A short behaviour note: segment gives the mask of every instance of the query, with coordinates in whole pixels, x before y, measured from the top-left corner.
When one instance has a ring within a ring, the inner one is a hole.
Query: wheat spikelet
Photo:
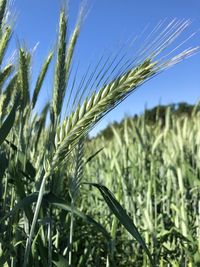
[[[0,29],[2,29],[2,25],[5,18],[6,12],[7,0],[0,0]]]
[[[66,76],[66,80],[68,80],[69,76],[69,73],[71,65],[73,55],[74,51],[77,41],[80,31],[80,27],[82,19],[82,13],[80,13],[77,24],[76,25],[73,32],[69,42],[68,44],[65,63]]]
[[[53,93],[52,106],[51,117],[53,124],[55,123],[55,119],[59,116],[61,111],[63,99],[64,94],[66,85],[65,73],[65,69],[66,47],[66,39],[67,19],[64,10],[63,10],[60,15],[59,35],[58,42],[58,46],[57,59],[55,73],[54,88]]]
[[[67,119],[65,137],[56,151],[53,160],[53,166],[55,166],[63,160],[73,148],[77,142],[77,138],[85,134],[88,130],[91,127],[107,112],[143,82],[150,77],[155,73],[155,67],[156,63],[151,63],[151,60],[147,60],[135,69],[128,72],[117,79],[105,86],[97,93],[93,93],[90,99],[86,100],[82,105],[83,106],[78,106],[77,110]]]
[[[21,92],[22,102],[21,106],[22,110],[24,110],[26,106],[30,101],[29,82],[29,78],[30,62],[30,58],[31,60],[30,54],[23,49],[21,48],[19,51],[19,69],[18,82],[20,86]]]
[[[1,96],[2,98],[1,97],[0,112],[2,118],[4,118],[4,115],[5,117],[8,111],[8,107],[10,103],[10,101],[15,94],[16,89],[16,85],[17,75],[15,75],[9,82],[4,92]]]
[[[8,27],[4,30],[6,31],[2,34],[0,41],[0,66],[2,63],[2,61],[5,54],[5,52],[7,48],[11,35],[11,29],[12,28]]]
[[[54,53],[50,52],[45,62],[44,63],[40,72],[40,74],[37,80],[33,95],[32,100],[32,107],[33,109],[35,105],[40,91],[46,74],[50,63],[52,58],[53,54]]]
[[[69,185],[69,190],[71,199],[72,199],[74,203],[76,199],[78,194],[78,189],[81,181],[83,177],[83,163],[84,145],[84,138],[81,138],[78,143],[77,146],[76,150],[75,163],[75,169],[73,177],[71,177]]]
[[[127,72],[118,78],[114,80],[108,84],[102,87],[98,92],[94,92],[91,97],[86,99],[82,105],[78,105],[76,111],[71,114],[67,119],[65,123],[66,127],[64,132],[62,128],[62,136],[66,136],[64,138],[59,140],[59,144],[53,158],[52,167],[53,168],[60,164],[75,146],[80,138],[86,134],[101,118],[118,104],[131,93],[139,86],[153,76],[163,70],[170,67],[195,53],[199,50],[199,47],[195,47],[197,48],[189,49],[159,65],[159,62],[154,62],[150,59],[145,60],[144,62],[134,69]]]

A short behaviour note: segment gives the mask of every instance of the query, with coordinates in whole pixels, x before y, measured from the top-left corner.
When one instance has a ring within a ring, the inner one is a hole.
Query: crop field
[[[200,47],[195,47],[176,54],[176,49],[164,56],[162,52],[189,26],[187,21],[172,21],[160,32],[155,42],[149,43],[138,59],[125,59],[119,55],[101,59],[91,72],[86,71],[81,80],[77,82],[77,74],[74,70],[74,52],[85,13],[81,10],[73,31],[68,35],[68,16],[65,9],[61,9],[56,45],[43,62],[35,83],[31,79],[31,75],[34,71],[32,64],[34,53],[19,45],[14,59],[6,54],[13,33],[12,24],[9,20],[8,0],[0,0],[0,267],[104,267],[147,267],[200,267],[200,103],[196,104],[190,113],[177,114],[170,106],[162,114],[158,107],[154,123],[145,114],[134,118],[126,118],[120,125],[111,127],[109,138],[100,133],[96,138],[89,138],[89,132],[105,115],[119,104],[140,86],[154,76],[197,52]],[[54,64],[52,98],[38,112],[37,106],[40,101],[40,92],[46,85],[46,75],[49,70],[49,66]]]
[[[178,117],[170,111],[170,107],[166,110],[164,126],[160,118],[155,124],[147,123],[144,115],[135,120],[125,119],[120,129],[113,128],[114,135],[112,139],[107,141],[102,135],[88,143],[88,151],[95,148],[96,152],[103,147],[102,151],[86,166],[85,179],[103,184],[112,190],[119,201],[133,219],[149,248],[156,259],[158,266],[199,266],[200,226],[200,179],[200,166],[199,162],[200,154],[200,114],[198,104],[193,110],[191,117],[184,115]],[[140,247],[120,225],[115,218],[110,216],[109,211],[97,192],[91,191],[87,208],[90,207],[90,203],[94,203],[91,208],[91,214],[104,225],[107,225],[108,232],[110,232],[114,243],[113,254],[116,266],[148,266],[148,262]]]

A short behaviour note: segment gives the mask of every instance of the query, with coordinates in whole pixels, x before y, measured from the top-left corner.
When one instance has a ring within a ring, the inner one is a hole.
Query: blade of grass
[[[143,248],[145,251],[149,259],[152,266],[154,266],[154,263],[151,254],[144,241],[137,228],[134,224],[132,220],[128,215],[124,209],[120,204],[109,190],[108,188],[102,185],[95,183],[82,183],[85,184],[91,185],[95,187],[99,190],[108,206],[110,209],[118,219],[120,222],[126,229],[138,242]]]
[[[9,114],[6,119],[3,123],[0,129],[0,145],[2,144],[8,135],[13,126],[14,125],[16,112],[19,105],[19,95],[20,94],[16,95],[15,99],[14,104]]]

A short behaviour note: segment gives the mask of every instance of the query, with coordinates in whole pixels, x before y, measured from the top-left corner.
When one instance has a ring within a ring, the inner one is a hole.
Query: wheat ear
[[[94,92],[90,98],[85,100],[81,107],[79,106],[76,110],[67,120],[65,132],[65,137],[60,143],[55,153],[51,167],[55,168],[58,164],[62,162],[77,143],[80,137],[85,135],[91,127],[101,119],[104,115],[121,101],[137,87],[153,75],[155,74],[155,69],[156,63],[152,63],[151,60],[145,60],[141,65],[134,69],[126,73],[120,77],[111,82],[107,85],[103,86],[98,93]]]

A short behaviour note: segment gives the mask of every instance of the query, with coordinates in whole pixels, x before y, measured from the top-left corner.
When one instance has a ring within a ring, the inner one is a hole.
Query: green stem
[[[69,244],[69,259],[68,264],[69,262],[69,267],[73,266],[72,265],[72,249],[73,237],[74,221],[74,201],[72,197],[71,204],[71,216],[70,229]]]
[[[52,228],[51,213],[51,206],[50,209],[50,217],[49,215],[50,221],[48,223],[48,234],[47,232],[48,238],[48,267],[52,267]]]
[[[30,234],[27,240],[26,245],[24,258],[23,267],[26,267],[28,263],[32,241],[34,235],[36,224],[38,218],[39,212],[41,205],[45,189],[45,186],[47,178],[49,177],[51,173],[49,172],[47,172],[44,176],[41,184],[38,197],[34,214],[33,220],[31,226]]]

